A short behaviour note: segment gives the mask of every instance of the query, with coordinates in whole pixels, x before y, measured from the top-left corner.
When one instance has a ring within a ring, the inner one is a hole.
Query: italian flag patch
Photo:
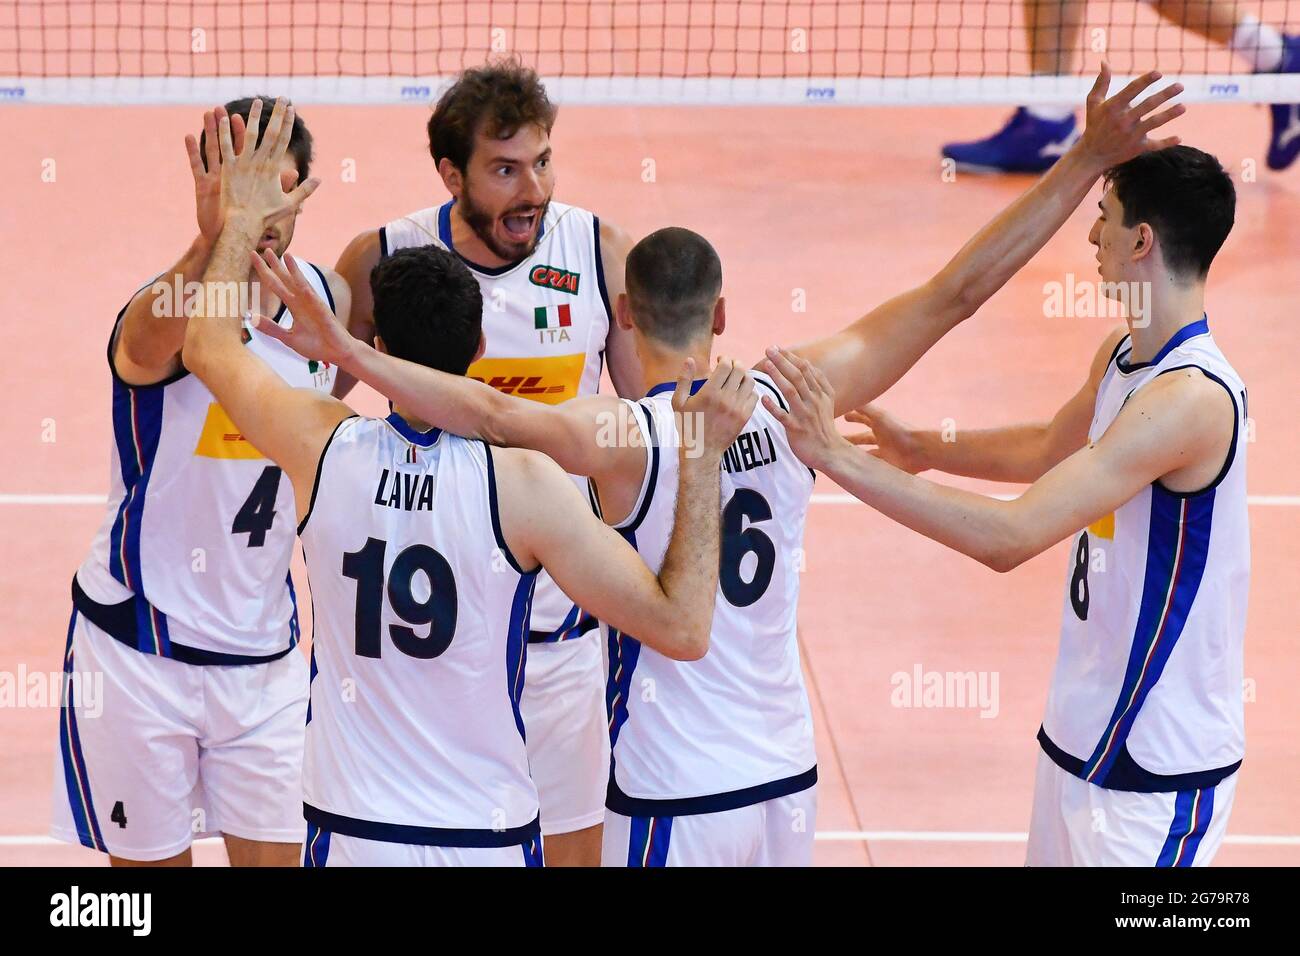
[[[539,330],[553,328],[567,327],[571,326],[571,319],[570,306],[566,304],[536,307],[534,311],[535,323],[535,329]]]

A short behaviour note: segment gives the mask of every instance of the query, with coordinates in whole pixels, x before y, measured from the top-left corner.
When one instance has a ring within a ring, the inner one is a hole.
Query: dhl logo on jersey
[[[569,355],[529,358],[485,358],[473,363],[466,373],[469,377],[493,386],[504,393],[549,404],[557,404],[577,396],[586,358],[584,352]]]
[[[1113,512],[1096,520],[1088,526],[1088,532],[1095,537],[1099,537],[1108,540],[1114,540],[1114,533],[1115,517]]]
[[[222,407],[217,403],[211,403],[194,452],[194,456],[222,459],[238,459],[242,460],[261,459],[265,457],[245,438]]]

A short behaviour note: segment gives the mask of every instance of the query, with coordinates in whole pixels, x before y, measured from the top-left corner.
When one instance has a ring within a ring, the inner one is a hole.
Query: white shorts
[[[570,833],[600,824],[605,818],[604,804],[610,764],[610,748],[604,696],[604,669],[599,629],[569,641],[528,644],[525,683],[521,704],[531,774],[538,790],[542,835]]]
[[[603,834],[602,865],[637,867],[694,866],[726,867],[749,866],[811,866],[815,828],[817,789],[815,785],[803,791],[732,810],[672,817],[629,817],[608,810]]]
[[[1211,788],[1173,792],[1148,793],[1112,790],[1090,784],[1061,769],[1045,752],[1039,752],[1026,862],[1027,866],[1208,866],[1223,840],[1235,793],[1238,774],[1234,773]]]
[[[200,836],[224,833],[250,840],[297,844],[303,839],[301,768],[308,689],[308,665],[298,649],[270,663],[234,666],[194,665],[140,652],[119,642],[75,612],[70,623],[64,670],[71,675],[68,706],[59,708],[59,744],[55,753],[52,836],[130,860],[157,861],[182,853]]]
[[[308,822],[303,852],[303,867],[341,867],[345,866],[382,867],[539,867],[543,865],[541,841],[535,837],[524,844],[506,847],[474,848],[417,845],[370,840],[329,831]]]

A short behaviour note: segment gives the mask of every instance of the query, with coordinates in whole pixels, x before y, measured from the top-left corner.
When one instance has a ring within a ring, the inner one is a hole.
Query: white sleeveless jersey
[[[1039,743],[1063,770],[1110,789],[1153,792],[1209,787],[1236,769],[1244,754],[1243,650],[1250,568],[1246,481],[1246,387],[1218,348],[1204,319],[1181,329],[1150,363],[1130,363],[1131,343],[1127,337],[1118,345],[1099,387],[1089,439],[1095,442],[1110,426],[1132,394],[1162,374],[1192,366],[1227,390],[1235,409],[1233,440],[1221,472],[1208,488],[1193,494],[1174,493],[1156,482],[1078,535],[1070,554],[1060,648]]]
[[[244,438],[204,383],[184,369],[159,384],[135,388],[120,379],[112,361],[117,325],[107,353],[113,376],[112,396],[113,446],[107,512],[88,554],[73,580],[74,605],[90,620],[121,641],[142,651],[197,664],[253,663],[281,657],[295,645],[298,634],[296,607],[289,571],[294,542],[295,506],[291,484],[277,467]],[[336,369],[304,359],[278,341],[245,326],[246,345],[291,385],[330,392]],[[318,267],[299,259],[316,293],[334,308],[328,285]],[[282,307],[275,320],[287,325],[293,317]]]
[[[761,403],[723,460],[721,482],[723,514],[720,574],[709,649],[701,660],[685,662],[669,659],[626,634],[606,627],[609,667],[607,697],[612,753],[608,808],[629,816],[665,816],[712,812],[744,806],[806,789],[816,781],[813,725],[800,664],[796,623],[805,520],[814,477],[791,451],[782,426]],[[638,503],[618,529],[656,573],[661,568],[672,532],[679,479],[678,439],[671,402],[675,383],[664,383],[632,406],[640,429],[649,438],[647,473]],[[752,372],[758,391],[786,404],[769,378]]]
[[[487,344],[484,356],[469,368],[467,375],[510,394],[550,404],[598,392],[611,316],[599,246],[599,220],[587,210],[552,201],[547,207],[534,253],[521,261],[494,270],[463,259],[480,285],[484,301],[483,328]],[[434,244],[455,253],[450,216],[454,200],[392,221],[379,230],[382,256],[404,248]],[[561,640],[579,635],[596,626],[588,617],[579,622],[579,612],[543,570],[539,578],[535,603],[533,640]],[[583,490],[587,479],[571,476]]]
[[[310,822],[333,832],[390,842],[451,846],[504,846],[518,844],[537,834],[538,801],[527,760],[519,701],[523,686],[529,609],[536,574],[522,573],[500,532],[491,448],[482,443],[434,431],[419,434],[395,413],[385,420],[352,417],[340,424],[322,454],[309,512],[300,526],[313,600],[312,680],[303,771],[305,814]]]

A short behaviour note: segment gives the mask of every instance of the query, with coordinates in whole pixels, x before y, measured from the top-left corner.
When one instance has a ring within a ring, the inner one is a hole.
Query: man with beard
[[[465,71],[441,97],[428,124],[429,150],[452,200],[413,213],[355,237],[341,256],[336,269],[349,283],[354,298],[348,330],[357,338],[371,343],[374,331],[370,275],[377,262],[399,249],[434,244],[463,259],[481,286],[486,352],[466,373],[509,394],[551,404],[598,392],[603,360],[608,356],[611,378],[619,394],[638,398],[642,384],[629,334],[618,330],[610,305],[622,290],[629,236],[584,209],[551,201],[555,180],[549,135],[557,113],[536,73],[512,59]],[[599,865],[610,745],[603,696],[603,663],[594,620],[568,599],[543,571],[535,593],[522,707],[531,769],[539,794],[547,865]],[[334,394],[344,396],[355,380],[341,374]]]

